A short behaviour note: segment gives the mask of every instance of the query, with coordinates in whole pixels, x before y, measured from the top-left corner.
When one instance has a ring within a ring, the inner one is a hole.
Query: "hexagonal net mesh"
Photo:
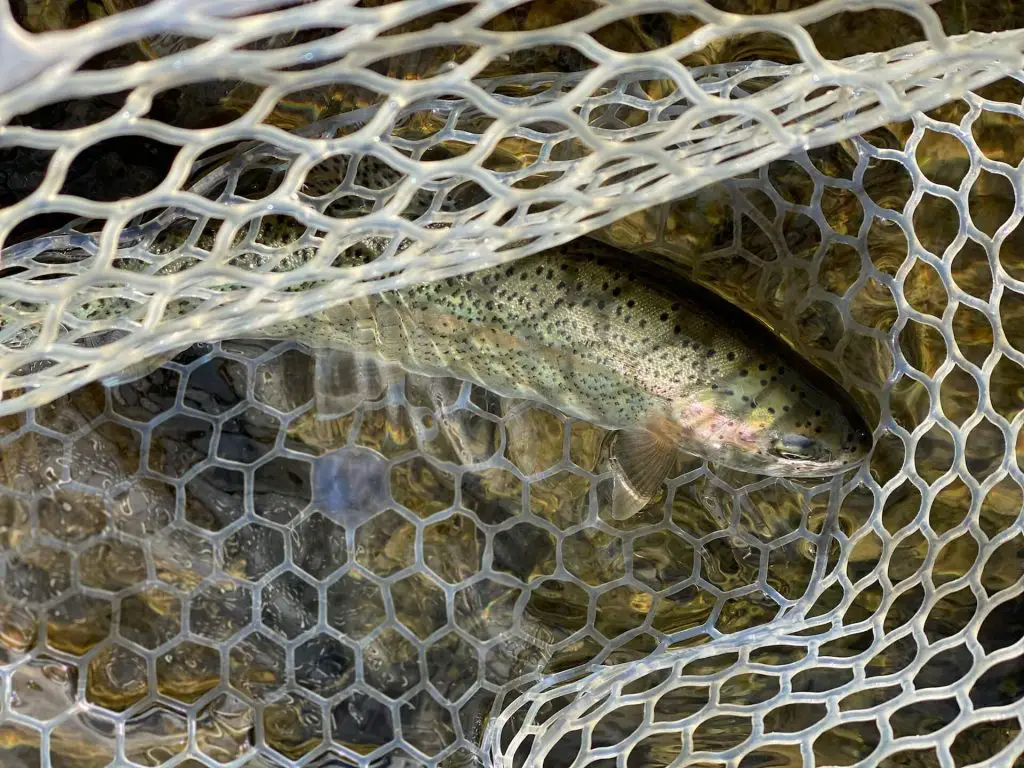
[[[76,27],[31,35],[6,23],[4,42],[26,66],[3,76],[9,206],[1,211],[5,417],[0,422],[0,694],[0,756],[4,766],[835,766],[1020,766],[1024,652],[1024,481],[1019,464],[1024,403],[1023,74],[1012,6],[821,2],[757,17],[782,3],[510,4],[225,2],[210,8],[158,0],[135,9],[111,0],[98,7],[25,2],[11,5],[24,28]],[[623,521],[606,506],[608,433],[542,404],[507,399],[462,381],[398,373],[322,399],[311,353],[294,342],[215,341],[348,298],[514,258],[584,233],[670,263],[763,321],[851,391],[876,427],[867,465],[826,482],[778,480],[685,460],[652,504]],[[95,380],[145,356],[190,345],[140,380],[105,386]],[[374,258],[357,267],[344,255],[370,241]]]
[[[10,169],[0,225],[3,242],[0,409],[14,413],[148,356],[207,339],[229,337],[357,295],[480,267],[542,249],[800,148],[831,143],[935,105],[1020,66],[1021,37],[1013,8],[964,3],[942,15],[923,1],[781,3],[781,7],[755,0],[683,0],[639,6],[535,0],[529,3],[379,2],[256,0],[225,2],[105,0],[86,10],[38,0],[21,0],[0,16],[4,56],[19,63],[0,78],[0,119]],[[287,246],[256,237],[263,216],[287,216],[296,230]],[[372,235],[383,239],[373,264],[352,264],[344,255]],[[172,219],[187,233],[155,245],[153,232],[166,232]]]

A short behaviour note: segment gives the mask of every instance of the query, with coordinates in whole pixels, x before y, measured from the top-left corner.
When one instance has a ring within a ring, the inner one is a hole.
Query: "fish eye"
[[[772,454],[781,458],[795,460],[827,462],[833,459],[832,452],[821,442],[801,434],[787,434],[782,436],[773,443],[771,450]]]

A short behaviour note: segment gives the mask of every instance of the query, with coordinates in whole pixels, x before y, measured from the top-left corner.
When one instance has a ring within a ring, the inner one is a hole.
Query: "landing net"
[[[0,220],[0,512],[3,564],[0,754],[9,765],[506,766],[1010,766],[1020,762],[1024,595],[1021,450],[1024,403],[1024,186],[1022,34],[1010,6],[906,2],[445,3],[215,2],[107,0],[86,10],[20,2],[0,12],[0,54],[21,64],[0,74],[0,155],[6,180]],[[366,294],[511,260],[584,234],[663,259],[758,317],[849,389],[876,425],[874,453],[860,472],[816,485],[751,476],[693,462],[639,516],[617,522],[601,504],[603,432],[540,405],[508,401],[461,383],[405,375],[344,415],[318,419],[313,360],[295,345],[236,342],[264,325]],[[106,389],[95,382],[147,357],[189,348],[144,380]],[[285,244],[265,236],[269,218],[299,223]],[[350,257],[371,236],[381,247],[365,265]]]

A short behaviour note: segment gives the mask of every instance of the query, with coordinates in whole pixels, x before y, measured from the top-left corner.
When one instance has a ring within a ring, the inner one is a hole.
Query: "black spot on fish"
[[[677,325],[674,328],[674,334],[678,335],[679,334],[681,333],[681,326]]]
[[[621,287],[617,287],[613,289],[612,294],[614,297],[618,297],[621,293]]]
[[[742,369],[738,372],[740,377],[745,377],[748,375],[748,371],[746,369]]]
[[[774,408],[773,407],[769,407],[767,410],[768,413],[774,415],[776,412]]]
[[[732,361],[735,359],[735,353],[733,352],[728,352],[726,358],[727,356],[727,360]]]
[[[768,381],[764,379],[761,379],[760,381],[760,385],[762,386],[766,386],[768,383]]]
[[[766,371],[767,369],[767,365],[763,363],[759,365],[759,370],[762,371]]]

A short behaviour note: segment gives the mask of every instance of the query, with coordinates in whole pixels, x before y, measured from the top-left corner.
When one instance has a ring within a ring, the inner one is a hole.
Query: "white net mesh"
[[[823,491],[816,524],[813,501],[806,505],[800,533],[823,547],[809,587],[791,600],[771,589],[785,580],[771,544],[752,594],[771,595],[780,608],[765,626],[716,633],[709,642],[581,676],[577,669],[544,680],[506,708],[489,733],[488,755],[500,765],[850,765],[1018,765],[1024,748],[1020,734],[1020,690],[997,682],[1020,676],[1022,649],[1021,470],[1022,348],[1019,243],[1018,150],[1020,82],[1008,79],[983,97],[976,94],[881,134],[841,149],[793,156],[696,198],[622,222],[604,237],[684,258],[695,275],[780,328],[824,367],[833,369],[881,415],[871,467],[843,490]],[[733,498],[732,534],[748,527],[746,488]],[[715,228],[691,226],[726,212],[718,227],[733,230],[719,248],[709,247]],[[707,590],[719,589],[714,561],[703,560],[705,570],[691,582]],[[673,515],[673,534],[689,537],[687,518]],[[657,609],[646,615],[643,629],[657,628]],[[1016,564],[1000,577],[1007,557]],[[972,752],[974,738],[987,744]]]
[[[26,66],[11,68],[0,102],[4,143],[16,167],[0,225],[5,242],[0,409],[8,413],[40,403],[135,360],[206,338],[225,337],[362,293],[510,259],[569,239],[622,216],[763,164],[797,148],[829,144],[934,105],[1019,66],[1022,37],[1018,31],[948,37],[937,14],[924,2],[863,3],[822,2],[785,13],[757,16],[727,13],[705,2],[574,7],[552,3],[555,23],[538,24],[537,5],[410,3],[364,8],[327,0],[237,17],[239,13],[282,3],[190,3],[159,0],[70,30],[30,36],[8,16],[0,28],[6,50]],[[165,208],[202,228],[217,220],[217,243],[208,250],[188,241],[175,254],[153,253],[137,224]],[[294,249],[253,248],[254,222],[269,212],[301,222],[313,252],[294,259]],[[272,187],[251,179],[259,162],[223,166],[203,183],[212,151],[247,140],[265,143],[253,152],[281,170]],[[389,243],[375,263],[358,269],[337,260],[340,254],[372,234]],[[872,52],[839,61],[826,59],[815,46],[836,50],[835,37],[857,33],[871,41],[858,47]],[[800,64],[734,63],[747,55],[738,39],[768,46],[775,57]],[[367,190],[360,163],[384,164],[389,171],[376,190]],[[322,170],[328,156],[350,174]],[[562,69],[561,76],[506,73]],[[55,120],[52,105],[65,105],[69,114]],[[657,19],[653,33],[635,19]]]
[[[760,17],[725,13],[777,10],[778,3],[545,4],[331,3],[155,3],[36,38],[6,23],[4,45],[26,63],[3,82],[8,191],[3,220],[1,343],[0,512],[3,558],[0,755],[5,766],[206,765],[769,766],[1019,766],[1024,597],[1023,479],[1019,463],[1024,404],[1024,262],[1019,35],[1011,6],[987,4],[976,25],[967,5],[826,2]],[[540,405],[510,401],[454,381],[406,375],[341,418],[318,419],[310,358],[293,344],[225,342],[195,346],[143,380],[108,389],[88,382],[151,354],[232,335],[345,298],[517,257],[589,231],[626,249],[655,253],[765,321],[851,391],[878,425],[868,466],[820,485],[744,475],[694,461],[639,515],[617,522],[603,505],[605,433]],[[878,52],[831,62],[840,39],[859,40],[867,29]],[[373,234],[382,254],[358,267],[344,256]],[[42,24],[59,6],[27,2],[22,24]],[[293,219],[287,244],[274,239],[268,216]]]

